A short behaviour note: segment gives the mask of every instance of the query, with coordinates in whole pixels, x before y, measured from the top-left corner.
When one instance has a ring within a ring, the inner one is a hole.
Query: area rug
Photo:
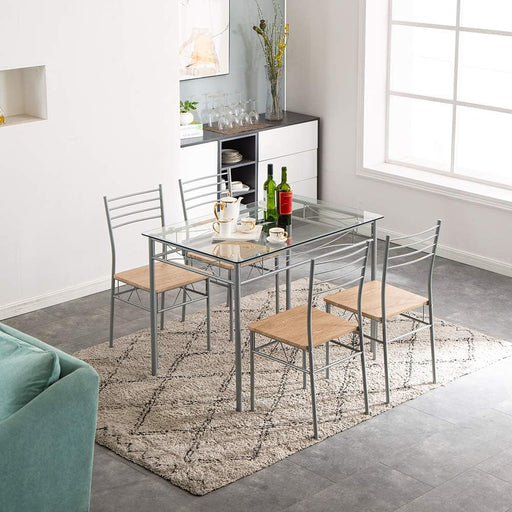
[[[228,338],[229,315],[226,307],[219,306],[212,315],[212,353],[206,352],[205,317],[202,313],[190,314],[184,323],[172,320],[159,335],[160,358],[158,377],[150,374],[150,332],[146,330],[116,340],[112,350],[106,343],[78,352],[76,356],[90,363],[101,376],[96,441],[121,456],[142,466],[195,495],[202,495],[255,472],[315,443],[313,438],[310,390],[302,388],[302,373],[262,358],[256,358],[256,412],[249,412],[248,333],[243,329],[244,355],[244,413],[235,412],[235,377],[233,344]],[[436,320],[438,384],[432,385],[428,329],[408,340],[390,345],[391,404],[386,406],[381,347],[376,362],[368,356],[367,365],[371,415],[375,415],[468,373],[512,355],[512,344],[442,320]],[[368,419],[364,411],[359,357],[332,369],[330,380],[318,373],[317,389],[320,441]],[[242,325],[272,314],[275,292],[268,290],[243,297]],[[293,300],[295,304],[305,303],[306,280],[294,282]],[[413,320],[401,319],[390,323],[390,336],[410,328]],[[299,362],[302,355],[290,350],[288,355]],[[318,361],[323,362],[323,350],[318,348]],[[337,355],[331,348],[331,361]]]

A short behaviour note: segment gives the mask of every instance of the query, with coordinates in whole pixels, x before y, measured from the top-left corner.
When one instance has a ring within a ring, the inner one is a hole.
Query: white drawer
[[[318,145],[318,121],[311,121],[309,122],[263,131],[259,133],[259,161],[272,159],[300,152],[317,149]]]
[[[187,181],[193,179],[217,173],[218,165],[218,142],[212,142],[190,146],[180,148],[179,159],[180,162],[179,177]]]
[[[317,177],[317,149],[307,151],[265,161],[259,163],[258,170],[258,178],[259,190],[261,191],[267,176],[267,164],[272,163],[274,166],[274,179],[278,185],[281,180],[281,167],[286,165],[288,181],[290,184],[307,179]]]

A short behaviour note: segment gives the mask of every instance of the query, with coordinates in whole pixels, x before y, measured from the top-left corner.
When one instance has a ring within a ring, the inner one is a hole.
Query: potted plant
[[[188,100],[184,101],[180,101],[180,125],[187,125],[192,123],[194,119],[193,113],[191,112],[196,111],[198,102]]]

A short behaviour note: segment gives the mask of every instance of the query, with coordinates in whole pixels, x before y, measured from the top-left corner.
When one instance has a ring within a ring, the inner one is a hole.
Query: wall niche
[[[25,123],[47,119],[46,66],[36,66],[34,67],[28,67],[0,70],[0,106],[5,114],[5,124],[0,124],[0,128]]]

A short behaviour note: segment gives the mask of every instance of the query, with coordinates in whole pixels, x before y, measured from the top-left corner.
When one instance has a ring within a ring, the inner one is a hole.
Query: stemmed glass
[[[249,99],[247,102],[247,112],[248,124],[257,124],[259,120],[259,115],[257,111],[256,104],[256,100],[254,99]]]
[[[219,121],[220,115],[218,106],[219,98],[218,94],[207,94],[207,108],[208,124],[211,128],[215,122]]]
[[[221,130],[229,129],[233,127],[234,122],[234,118],[232,110],[228,102],[228,93],[222,95],[223,100],[222,102],[222,106],[220,109],[220,113],[218,121],[218,128]]]

